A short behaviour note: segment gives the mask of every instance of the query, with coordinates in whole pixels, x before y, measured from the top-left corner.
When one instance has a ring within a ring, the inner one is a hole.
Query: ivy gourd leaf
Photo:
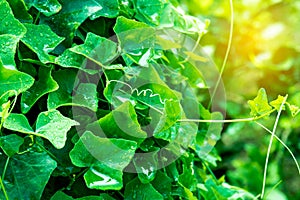
[[[253,100],[249,100],[248,103],[249,107],[250,106],[251,111],[250,115],[255,116],[257,116],[265,114],[272,110],[272,107],[269,105],[267,96],[266,92],[264,88],[261,88],[258,92],[257,98],[256,96]]]
[[[134,165],[137,173],[138,173],[138,177],[140,181],[144,184],[148,183],[152,181],[153,181],[156,176],[157,169],[158,163],[158,150],[149,152],[146,153],[141,156],[140,155],[136,155],[133,160]]]
[[[163,200],[164,198],[150,183],[144,184],[140,182],[138,178],[136,178],[131,181],[125,186],[124,199],[126,200],[137,199],[150,200],[154,199],[159,200]]]
[[[104,6],[101,2],[103,1],[99,0],[95,1],[96,0],[89,0],[85,1],[77,0],[65,0],[61,1],[62,8],[60,12],[56,14],[49,17],[41,17],[41,23],[46,24],[51,27],[51,29],[58,33],[62,36],[66,38],[66,46],[70,46],[72,40],[74,36],[75,32],[82,23],[89,17],[98,12],[100,12],[96,15],[100,16],[101,10],[105,10],[106,5]],[[95,15],[94,18],[98,16]],[[107,2],[109,1],[104,1]]]
[[[30,88],[33,84],[34,83],[34,79],[30,76],[25,73],[14,70],[8,69],[3,66],[1,59],[0,60],[0,96],[6,92],[6,91],[13,90],[17,91],[18,95],[19,94],[25,91]]]
[[[285,97],[284,97],[280,95],[279,94],[277,99],[270,102],[270,105],[276,109],[278,111],[279,111],[282,104],[285,100]],[[285,105],[283,105],[283,110],[285,110]]]
[[[88,62],[88,60],[82,55],[75,53],[74,52],[70,50],[71,48],[70,49],[66,49],[60,56],[55,59],[55,63],[65,68],[74,68],[79,69],[83,71],[93,75],[94,74],[99,73],[99,67],[97,64]]]
[[[45,64],[50,62],[53,63],[55,59],[55,56],[49,54],[54,48],[64,40],[64,38],[57,36],[49,27],[49,26],[44,25],[24,24],[27,30],[27,31],[25,35],[21,40],[27,47],[37,54],[41,62]],[[38,33],[40,34],[35,34]]]
[[[298,106],[288,103],[287,104],[289,109],[291,113],[292,117],[295,117],[299,112],[300,114],[300,108]]]
[[[51,174],[57,165],[55,161],[45,152],[31,152],[33,151],[18,155],[17,154],[11,157],[10,161],[7,168],[6,174],[3,181],[5,189],[6,189],[9,199],[33,199],[37,200],[41,198],[42,193],[49,179]],[[0,195],[0,199],[6,199],[1,191]],[[1,167],[0,171],[1,175],[3,170]]]
[[[79,198],[76,198],[76,200],[115,200],[115,199],[108,195],[109,194],[103,193],[101,194],[99,195],[101,196],[87,196]],[[70,196],[67,195],[61,191],[56,192],[53,196],[52,196],[50,200],[75,200],[75,199]]]
[[[90,167],[95,165],[100,166],[99,162],[105,165],[110,168],[122,171],[129,163],[133,157],[134,153],[137,148],[136,142],[122,139],[107,138],[103,138],[96,136],[90,131],[86,131],[80,138],[80,140],[76,143],[74,147],[70,152],[70,157],[72,162],[75,166],[82,167]]]
[[[210,123],[209,125],[198,132],[196,138],[195,143],[192,148],[195,150],[199,158],[204,159],[202,160],[210,161],[210,154],[209,154],[213,149],[217,142],[221,137],[221,133],[223,128],[223,124],[221,123]],[[210,117],[209,117],[205,119],[220,120],[224,119],[222,114],[218,112],[213,112]],[[210,163],[213,164],[215,163]]]
[[[53,77],[59,86],[59,89],[53,92],[51,92],[48,96],[47,104],[48,110],[53,109],[55,109],[61,106],[73,105],[72,104],[72,94],[73,90],[76,85],[75,81],[76,79],[76,71],[72,70],[60,70],[52,73]],[[64,77],[68,77],[67,79]]]
[[[149,48],[154,47],[155,41],[155,29],[146,24],[141,22],[138,22],[134,20],[128,19],[122,16],[121,16],[119,17],[118,17],[115,25],[113,29],[117,35],[122,50],[126,52],[133,52],[140,51],[145,48]]]
[[[172,189],[172,179],[164,173],[160,171],[157,171],[155,178],[151,183],[154,188],[161,194],[164,196],[164,199],[168,199],[169,195],[170,196]]]
[[[148,108],[148,106],[154,107],[154,108],[159,110],[162,111],[164,107],[162,100],[159,94],[154,94],[152,90],[148,89],[140,91],[139,91],[136,89],[133,90],[131,97],[132,98],[136,101],[136,103],[135,107],[139,109],[143,109]]]
[[[90,130],[96,134],[101,136],[105,135],[106,137],[121,138],[134,141],[139,145],[144,141],[148,134],[142,130],[138,122],[136,114],[134,108],[131,103],[127,101],[105,116],[94,123],[88,126],[88,130]]]
[[[168,129],[176,123],[178,119],[180,119],[182,115],[180,104],[178,101],[170,100],[166,100],[165,102],[163,115],[161,117],[159,122],[155,128],[154,133],[155,134],[159,132],[164,131]]]
[[[88,33],[86,38],[84,44],[72,47],[70,50],[71,51],[84,56],[94,62],[102,66],[106,64],[110,61],[117,56],[117,44],[112,41],[111,41],[106,38],[98,36],[92,33]]]
[[[27,11],[28,10],[26,6],[24,1],[20,0],[10,0],[8,2],[12,10],[15,17],[16,18],[21,22],[26,23],[31,23],[33,22],[33,18],[32,17]]]
[[[3,65],[10,69],[15,69],[16,65],[14,59],[15,54],[17,45],[18,43],[18,39],[17,37],[13,35],[6,34],[4,35],[0,35],[0,57],[2,60]]]
[[[136,6],[138,11],[137,15],[135,17],[141,21],[147,22],[151,23],[149,24],[159,25],[160,21],[160,16],[164,15],[163,14],[164,8],[167,4],[167,1],[163,0],[154,0],[150,1],[144,0],[137,0],[136,2]]]
[[[3,151],[8,157],[12,157],[15,154],[19,152],[19,147],[23,144],[24,140],[23,138],[15,134],[9,134],[11,135],[1,136],[0,139],[0,149],[1,147]]]
[[[26,5],[28,9],[29,10],[32,6],[36,8],[38,11],[42,13],[46,16],[50,16],[60,11],[62,7],[58,1],[56,0],[41,0],[37,1],[33,0],[25,0]]]
[[[78,84],[78,79],[76,71],[68,69],[70,70],[60,70],[53,73],[53,78],[59,84],[59,89],[53,92],[49,93],[47,101],[47,105],[48,109],[55,109],[62,106],[79,106],[87,108],[96,111],[98,106],[97,89],[96,85],[91,83],[82,83]],[[68,77],[67,79],[64,77]]]
[[[123,187],[122,180],[123,173],[119,170],[113,169],[99,162],[96,162],[84,175],[84,177],[87,187],[91,189],[106,190],[119,190]]]
[[[0,1],[0,12],[1,20],[2,20],[0,24],[0,35],[5,34],[9,34],[14,35],[19,38],[23,37],[23,36],[26,32],[26,28],[24,27],[22,23],[21,23],[15,18],[9,5],[7,1]]]
[[[79,125],[79,123],[75,121],[63,116],[59,111],[55,110],[51,110],[49,111],[41,112],[38,116],[36,123],[36,130],[35,132],[41,137],[48,139],[53,145],[55,148],[60,149],[64,147],[67,137],[67,133],[70,129],[72,126]]]
[[[21,99],[21,109],[22,113],[27,113],[36,102],[36,101],[44,95],[48,93],[52,92],[58,89],[59,87],[58,85],[52,77],[51,74],[52,68],[50,67],[40,67],[39,70],[38,77],[38,81],[35,81],[35,82],[31,88],[23,93]]]
[[[90,83],[81,83],[78,87],[76,91],[75,90],[75,94],[73,97],[73,103],[77,105],[82,105],[96,112],[98,107],[97,88],[98,87],[94,84]]]
[[[114,17],[118,16],[119,12],[119,4],[118,0],[96,0],[97,4],[102,7],[100,10],[90,16],[90,19],[93,20],[100,17],[114,18]]]
[[[4,127],[7,129],[23,133],[29,134],[34,133],[34,132],[29,123],[27,119],[23,114],[11,113],[8,117],[4,122]]]

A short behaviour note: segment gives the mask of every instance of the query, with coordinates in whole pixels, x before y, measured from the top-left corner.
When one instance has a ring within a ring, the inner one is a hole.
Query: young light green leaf
[[[164,198],[150,183],[144,184],[140,182],[138,178],[136,178],[131,181],[125,186],[124,199],[127,200],[136,199],[151,200],[155,199],[156,200],[163,200]]]
[[[38,116],[36,123],[36,130],[35,132],[41,137],[45,138],[50,141],[53,145],[55,148],[60,149],[64,147],[67,137],[67,133],[70,129],[72,126],[79,125],[79,123],[75,121],[63,116],[59,111],[55,110],[51,110],[49,111],[41,112]]]
[[[19,152],[19,147],[23,144],[24,140],[23,138],[15,134],[9,134],[11,135],[1,136],[0,139],[0,147],[3,151],[8,157],[12,157],[15,154]]]
[[[291,104],[287,102],[287,105],[291,113],[292,117],[295,117],[299,112],[300,114],[300,108],[298,106]]]
[[[10,69],[15,69],[16,65],[14,59],[18,42],[19,41],[17,37],[13,35],[6,34],[4,35],[0,35],[0,57],[2,60],[3,65]]]
[[[38,77],[38,81],[35,82],[31,88],[23,93],[21,99],[21,107],[22,113],[27,113],[36,102],[39,99],[44,95],[48,93],[52,92],[58,89],[59,87],[58,85],[52,77],[51,74],[52,68],[50,67],[40,67]]]
[[[53,50],[54,50],[57,45],[61,43],[64,39],[64,38],[57,36],[49,27],[49,26],[44,25],[24,24],[27,30],[26,34],[25,35],[21,40],[24,44],[34,52],[36,53],[42,63],[49,63],[49,62],[53,63],[55,60],[55,56],[48,54]]]
[[[134,141],[139,145],[144,141],[148,134],[142,130],[137,120],[137,116],[133,107],[131,103],[127,101],[115,110],[108,114],[104,117],[100,119],[96,122],[88,126],[88,130],[90,130],[96,134],[102,136],[118,138],[121,138]]]
[[[120,190],[123,186],[122,178],[123,174],[122,171],[110,168],[100,162],[96,162],[84,175],[84,177],[87,187],[91,189],[106,190]]]
[[[278,111],[279,111],[282,104],[285,100],[285,98],[283,96],[279,95],[277,99],[270,102],[270,105],[276,109]],[[283,106],[283,110],[285,110],[285,106]]]
[[[30,134],[34,132],[29,123],[27,119],[23,114],[11,113],[8,117],[4,122],[4,127],[7,129],[23,133]]]
[[[136,142],[122,139],[115,139],[103,138],[96,136],[92,133],[90,131],[86,131],[80,138],[80,140],[76,143],[74,147],[70,152],[70,157],[72,162],[75,166],[82,167],[90,167],[95,165],[99,166],[99,162],[113,169],[122,171],[129,163],[133,157],[134,153],[137,148]]]
[[[29,10],[32,6],[36,8],[38,11],[42,13],[46,16],[50,16],[54,14],[59,12],[60,11],[62,7],[58,1],[56,0],[41,0],[37,1],[33,0],[25,0],[26,5],[28,9]]]
[[[14,90],[17,91],[17,94],[21,93],[25,91],[30,88],[33,84],[34,83],[34,79],[30,76],[25,73],[14,70],[8,69],[3,66],[1,59],[0,60],[0,96],[6,92],[10,90]]]
[[[71,51],[84,56],[92,61],[96,63],[100,66],[102,66],[106,64],[110,61],[117,56],[118,49],[117,48],[117,44],[110,40],[106,38],[98,36],[92,33],[88,33],[86,38],[84,44],[72,47],[70,50]]]
[[[9,34],[14,35],[19,38],[23,37],[23,36],[26,32],[26,28],[16,19],[15,18],[9,5],[7,1],[0,1],[0,12],[1,20],[2,20],[0,24],[0,35],[5,34]]]
[[[42,195],[44,189],[46,185],[49,180],[51,174],[57,165],[55,161],[44,151],[40,152],[35,152],[31,151],[20,155],[17,154],[11,157],[10,161],[7,168],[6,174],[3,181],[5,189],[8,194],[9,199],[40,199]],[[0,192],[0,199],[5,199],[5,198],[2,192]],[[0,172],[2,175],[2,169],[1,167]]]
[[[266,92],[264,88],[261,88],[258,92],[257,98],[256,96],[253,100],[249,100],[248,103],[249,107],[250,106],[251,111],[250,115],[255,116],[257,116],[265,114],[272,110],[272,107],[269,105],[267,96]]]

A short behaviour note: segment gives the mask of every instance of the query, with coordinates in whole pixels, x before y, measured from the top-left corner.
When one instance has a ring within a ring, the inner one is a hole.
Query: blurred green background
[[[234,11],[234,22],[233,41],[228,61],[223,76],[223,81],[226,89],[227,101],[226,110],[228,119],[249,118],[249,109],[246,101],[255,97],[259,88],[265,88],[270,101],[274,99],[279,95],[289,95],[288,101],[300,107],[300,6],[300,1],[264,0],[241,0],[233,1]],[[267,132],[254,123],[232,123],[225,126],[222,139],[217,146],[218,151],[222,159],[214,173],[226,174],[226,178],[229,183],[246,189],[255,194],[261,193],[265,159],[270,136]],[[201,39],[201,44],[219,68],[222,64],[227,47],[230,27],[230,1],[218,0],[179,0],[181,5],[185,11],[200,18],[210,20],[209,32]],[[266,199],[279,200],[289,199],[293,200],[300,199],[300,177],[294,162],[289,154],[279,142],[274,141],[272,148],[268,170]],[[290,147],[300,163],[300,115],[292,118],[285,111],[281,117],[276,134]],[[260,122],[272,130],[276,115],[271,116]]]

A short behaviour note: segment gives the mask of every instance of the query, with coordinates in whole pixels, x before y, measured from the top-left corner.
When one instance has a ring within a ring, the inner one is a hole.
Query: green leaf
[[[23,133],[30,134],[34,132],[29,123],[27,119],[23,114],[11,113],[5,121],[4,123],[4,127],[7,129]]]
[[[163,0],[154,0],[150,1],[144,0],[137,0],[136,4],[137,6],[138,13],[136,16],[136,18],[140,20],[145,22],[149,22],[152,24],[159,25],[160,21],[160,18],[163,14],[164,9],[163,8],[168,4],[167,1]]]
[[[42,13],[46,16],[50,16],[54,14],[59,12],[60,11],[62,7],[58,1],[56,0],[41,0],[37,1],[33,0],[25,0],[26,5],[28,9],[29,10],[32,6],[36,8],[38,11]]]
[[[126,52],[134,52],[139,51],[145,48],[149,48],[154,47],[155,39],[155,30],[147,24],[126,18],[122,16],[120,16],[119,18],[118,16],[116,23],[114,27],[114,30],[117,35],[122,50]]]
[[[6,35],[0,35],[0,57],[2,60],[3,65],[7,68],[12,69],[17,69],[15,68],[16,66],[14,58],[18,42],[18,38],[16,36],[12,35],[4,34]]]
[[[140,182],[138,178],[136,178],[131,181],[125,186],[124,199],[127,200],[136,199],[151,200],[155,199],[156,200],[163,200],[164,198],[150,183],[144,184]]]
[[[122,175],[123,175],[122,171],[110,168],[105,165],[99,162],[95,164],[84,174],[84,177],[87,187],[91,189],[106,190],[120,190],[123,186],[122,179]]]
[[[8,69],[3,66],[1,59],[0,60],[0,96],[6,92],[6,91],[13,90],[17,91],[18,95],[19,94],[25,91],[30,88],[33,84],[34,83],[34,79],[30,76],[25,73],[14,70]]]
[[[22,144],[23,144],[24,140],[23,138],[15,134],[11,134],[9,135],[0,137],[0,146],[4,152],[8,157],[12,157],[15,154],[19,152],[19,149]]]
[[[55,148],[60,149],[64,147],[67,137],[67,133],[70,129],[72,126],[79,125],[79,123],[75,121],[63,116],[59,111],[55,110],[51,110],[49,111],[41,112],[38,116],[36,124],[36,130],[35,132],[41,137],[43,137],[49,140],[53,145]]]
[[[55,109],[61,106],[73,105],[72,104],[72,92],[76,85],[75,86],[76,75],[77,77],[76,71],[72,70],[60,70],[52,73],[53,77],[59,86],[59,89],[55,91],[50,93],[48,96],[47,104],[48,110],[53,109]]]
[[[22,22],[28,23],[32,23],[33,19],[32,16],[26,11],[28,10],[26,6],[24,1],[22,0],[10,0],[8,2],[12,10],[15,17]]]
[[[61,43],[64,39],[64,38],[57,36],[49,27],[49,26],[44,25],[24,24],[27,30],[26,34],[25,35],[21,40],[27,47],[37,54],[37,55],[42,63],[49,63],[49,62],[53,63],[55,59],[55,56],[48,54],[53,50],[54,50],[57,45]]]
[[[55,63],[65,68],[74,68],[79,69],[90,74],[95,74],[99,73],[100,68],[99,67],[96,63],[92,64],[82,55],[75,53],[69,48],[70,49],[65,50],[60,56],[55,59]]]
[[[17,154],[12,157],[11,158],[7,168],[6,174],[3,181],[6,190],[10,199],[30,199],[37,200],[41,198],[44,189],[46,185],[49,180],[51,174],[57,165],[55,161],[45,152],[40,153],[36,152],[28,152],[23,154],[17,155]],[[0,192],[0,199],[5,199],[2,192]],[[2,167],[0,171],[2,175]]]
[[[16,19],[15,18],[9,5],[7,1],[0,1],[0,12],[1,20],[2,20],[0,24],[0,35],[5,34],[15,35],[16,37],[21,38],[26,32],[26,28]]]
[[[149,107],[148,106],[162,111],[164,107],[162,100],[159,94],[154,94],[152,90],[150,89],[139,91],[136,88],[132,93],[131,99],[132,97],[136,102],[135,108],[142,109]]]
[[[102,37],[96,35],[92,33],[88,33],[86,38],[84,44],[72,47],[70,50],[71,51],[84,56],[89,59],[98,64],[102,66],[113,60],[117,55],[117,44],[112,41]]]
[[[107,115],[96,122],[88,126],[88,130],[90,130],[96,134],[108,137],[121,138],[134,141],[139,145],[144,141],[148,134],[142,130],[137,120],[137,116],[133,107],[131,103],[127,101]]]
[[[74,36],[75,30],[77,30],[80,25],[89,17],[94,18],[101,16],[105,16],[109,17],[115,15],[116,4],[116,0],[111,1],[105,0],[88,0],[84,1],[78,0],[62,0],[61,3],[62,7],[61,11],[57,14],[49,17],[41,17],[41,22],[50,26],[52,30],[53,30],[57,33],[66,38],[67,46],[71,46],[70,45]]]
[[[156,176],[156,174],[158,166],[158,150],[156,151],[152,151],[141,155],[137,154],[134,158],[133,161],[137,174],[138,172],[138,177],[141,182],[145,184],[150,182],[153,181]]]
[[[27,113],[36,102],[39,99],[44,95],[48,93],[52,92],[58,89],[59,87],[58,85],[51,76],[52,67],[40,67],[38,77],[38,81],[35,81],[35,82],[31,88],[23,93],[21,99],[21,107],[22,113]]]
[[[100,10],[90,16],[91,19],[93,20],[100,17],[114,18],[114,17],[118,16],[119,12],[119,4],[118,0],[96,0],[97,4],[98,5],[102,7]]]
[[[261,88],[258,92],[257,98],[256,96],[254,99],[255,100],[250,100],[249,99],[248,104],[250,107],[251,111],[250,115],[255,116],[257,116],[265,114],[272,110],[272,107],[269,105],[267,96],[266,92],[264,88]]]
[[[107,194],[106,193],[102,193],[102,194],[99,195],[101,196],[87,196],[79,198],[76,198],[76,200],[115,200],[115,199],[111,197]],[[53,196],[52,196],[50,200],[74,200],[74,198],[71,198],[73,197],[67,195],[61,191],[56,192]]]
[[[48,95],[47,105],[48,109],[55,109],[62,106],[79,106],[91,109],[92,111],[96,111],[98,106],[97,87],[95,84],[89,83],[81,83],[78,85],[80,78],[76,71],[68,69],[70,70],[60,70],[53,73],[53,77],[59,86],[59,89],[53,92]]]
[[[96,112],[98,107],[97,88],[98,87],[94,84],[90,83],[81,83],[78,87],[73,98],[73,103],[77,105],[82,105]]]
[[[70,157],[73,164],[79,167],[90,167],[99,162],[113,169],[122,171],[129,163],[132,158],[137,147],[136,142],[122,139],[117,139],[101,138],[88,131],[86,131],[80,138],[80,140],[76,143],[74,147],[70,152]]]
[[[154,133],[154,135],[159,132],[164,131],[168,129],[172,126],[181,118],[182,114],[182,113],[179,101],[170,100],[166,100],[163,114],[161,117],[159,122],[155,128]]]
[[[196,138],[195,143],[193,146],[199,158],[200,158],[214,165],[215,165],[216,160],[219,160],[219,158],[214,156],[210,157],[213,155],[210,154],[216,144],[221,138],[221,134],[223,127],[223,123],[210,123],[206,127],[199,131],[198,132]],[[215,120],[222,120],[223,118],[222,114],[214,111],[208,119]]]

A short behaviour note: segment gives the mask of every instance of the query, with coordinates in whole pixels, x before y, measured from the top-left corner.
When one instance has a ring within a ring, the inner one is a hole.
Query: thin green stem
[[[287,150],[290,154],[294,161],[298,170],[299,176],[300,174],[300,167],[298,163],[296,158],[288,146],[276,135],[273,136],[287,149]],[[272,134],[272,131],[271,131],[263,125],[258,122],[254,122],[260,126],[269,133]]]
[[[227,123],[244,122],[248,122],[255,121],[257,120],[268,116],[275,111],[276,111],[276,109],[272,109],[272,110],[260,116],[248,118],[238,119],[222,120],[209,120],[193,119],[181,119],[177,121],[182,122],[191,122],[208,123]]]
[[[0,185],[1,187],[6,200],[9,200],[9,198],[5,188],[1,177],[0,178]]]
[[[277,115],[273,128],[268,148],[267,153],[265,164],[264,170],[263,183],[261,197],[261,199],[263,199],[265,191],[266,181],[267,172],[269,159],[270,154],[272,145],[273,139],[275,136],[275,134],[279,120],[283,107],[287,99],[288,95],[286,95],[282,103],[281,104],[280,108]]]
[[[222,78],[226,65],[229,55],[232,43],[233,34],[234,16],[234,11],[233,4],[232,0],[229,0],[230,6],[230,14],[231,12],[230,21],[230,29],[228,43],[225,56],[223,62],[218,79],[214,88],[211,98],[211,100],[208,106],[208,110],[211,106],[211,105],[216,93]]]
[[[217,185],[218,181],[216,177],[211,169],[206,163],[206,162],[201,159],[203,164],[204,164],[204,165],[208,170],[211,175],[212,175],[213,179]]]
[[[45,147],[37,142],[35,143],[44,151],[52,158],[58,163],[62,166],[64,166],[64,164],[59,161],[55,155],[50,152],[46,149],[45,148]]]
[[[6,160],[4,168],[2,174],[2,180],[4,180],[7,169],[9,163],[10,157],[7,157],[7,160]]]
[[[37,22],[40,16],[40,12],[38,12],[33,24],[37,24]]]

